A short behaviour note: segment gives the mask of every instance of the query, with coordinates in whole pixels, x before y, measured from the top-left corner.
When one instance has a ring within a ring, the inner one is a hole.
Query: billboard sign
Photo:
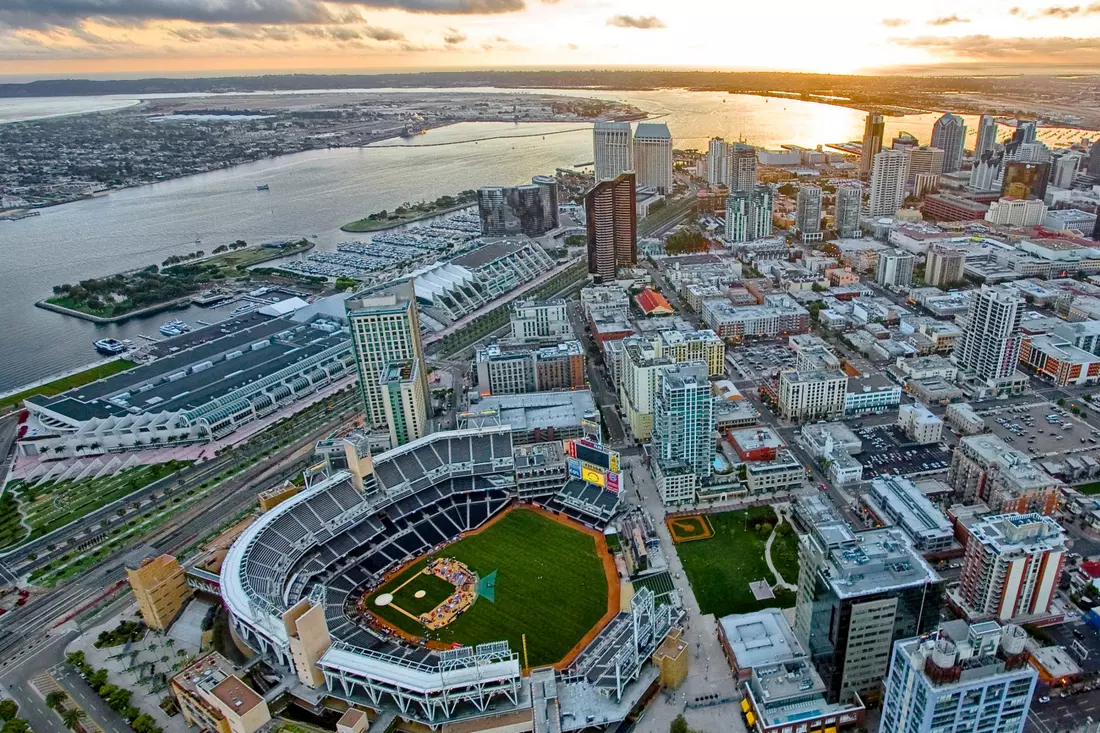
[[[586,466],[582,466],[582,477],[586,482],[594,484],[601,487],[604,487],[606,482],[606,475],[603,473]]]
[[[582,476],[581,464],[576,458],[569,458],[567,461],[568,475],[572,478],[580,479]]]
[[[609,472],[606,477],[606,489],[613,492],[618,493],[620,490],[620,474],[616,472]]]

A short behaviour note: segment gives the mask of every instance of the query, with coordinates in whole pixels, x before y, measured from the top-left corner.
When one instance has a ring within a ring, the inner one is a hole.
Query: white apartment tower
[[[885,150],[875,154],[870,184],[870,207],[869,214],[872,218],[893,216],[901,206],[905,198],[905,186],[908,175],[909,156],[906,151]]]
[[[726,220],[725,235],[730,242],[739,243],[748,242],[768,237],[772,235],[772,219],[774,200],[770,186],[755,186],[750,192],[731,192],[726,198]]]
[[[816,239],[821,238],[812,236],[821,234],[822,204],[822,190],[815,186],[804,186],[799,189],[797,196],[797,204],[796,225],[804,241]]]
[[[1005,733],[1022,733],[1039,674],[1028,662],[1027,633],[1017,625],[1001,626],[993,621],[971,624],[961,620],[942,623],[938,631],[923,637],[900,640],[894,644],[879,729],[879,733],[967,733],[974,731]]]
[[[728,173],[729,169],[728,152],[728,145],[723,138],[712,138],[709,143],[707,158],[707,182],[712,185],[720,184],[729,186]]]
[[[977,159],[984,153],[993,151],[997,143],[997,123],[995,117],[991,115],[981,115],[978,125],[977,138],[974,151],[974,158]]]
[[[993,619],[1005,621],[1015,618],[1041,616],[1049,611],[1061,577],[1066,554],[1066,537],[1064,529],[1052,518],[1036,513],[1023,514],[1004,514],[986,518],[970,527],[958,590],[958,599],[964,612],[972,619]]]
[[[945,155],[942,149],[929,146],[921,146],[909,149],[908,180],[913,181],[918,175],[927,174],[938,176],[944,172],[944,165]]]
[[[1003,379],[1012,376],[1015,372],[1021,346],[1020,324],[1024,302],[1017,289],[1005,286],[996,287],[983,285],[980,290],[971,291],[968,312],[959,319],[964,334],[955,344],[954,357],[959,367],[970,371],[987,380]]]
[[[915,261],[914,255],[904,250],[898,249],[890,249],[878,252],[878,262],[875,275],[877,283],[886,287],[898,288],[911,286]]]
[[[950,113],[946,113],[933,124],[931,147],[942,149],[943,153],[943,173],[949,173],[960,170],[966,134],[966,126],[962,118]]]
[[[423,395],[423,404],[430,403],[417,305],[411,280],[374,293],[356,295],[345,302],[359,375],[359,384],[368,424],[374,429],[390,428],[387,417],[387,393],[380,381],[392,362],[413,362],[407,377]],[[420,427],[421,435],[426,428]]]
[[[628,122],[608,122],[600,121],[595,123],[593,130],[595,177],[597,182],[615,178],[622,173],[634,169],[632,131]]]
[[[750,192],[754,190],[756,182],[756,151],[752,146],[740,142],[728,144],[728,158],[729,171],[727,184],[731,192]]]
[[[673,186],[673,167],[672,138],[666,123],[639,123],[635,129],[633,143],[633,153],[637,187],[655,187],[661,194],[671,193]]]
[[[837,188],[835,208],[834,225],[841,238],[857,237],[861,235],[860,222],[860,213],[862,202],[862,187],[858,185],[842,185]]]
[[[714,398],[708,378],[708,367],[701,361],[692,361],[665,368],[655,400],[652,445],[656,460],[667,466],[679,464],[699,478],[711,476],[716,446],[714,407]]]
[[[932,286],[939,287],[963,281],[966,256],[965,249],[955,247],[942,243],[937,243],[930,246],[928,251],[925,274],[925,281]]]

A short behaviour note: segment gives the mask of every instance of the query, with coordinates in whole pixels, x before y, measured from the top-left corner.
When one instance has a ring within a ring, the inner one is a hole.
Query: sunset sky
[[[36,75],[181,72],[338,71],[603,66],[763,69],[844,73],[866,71],[959,71],[990,72],[1100,70],[1100,0],[1091,4],[1019,6],[1010,3],[937,0],[900,4],[856,0],[842,3],[783,0],[767,3],[691,0],[673,3],[645,0],[379,0],[367,3],[314,0],[0,0],[0,74]]]

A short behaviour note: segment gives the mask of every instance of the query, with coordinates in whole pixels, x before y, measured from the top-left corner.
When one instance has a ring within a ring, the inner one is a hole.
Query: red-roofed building
[[[645,312],[647,316],[662,315],[670,315],[675,312],[673,308],[666,298],[658,292],[649,288],[645,288],[642,292],[637,295],[635,299],[639,307]]]
[[[1075,569],[1070,576],[1071,589],[1076,593],[1080,593],[1090,586],[1095,581],[1100,579],[1100,561],[1084,561]]]
[[[777,450],[786,445],[777,433],[769,427],[758,426],[731,431],[729,435],[729,440],[742,461],[770,461],[776,458]]]

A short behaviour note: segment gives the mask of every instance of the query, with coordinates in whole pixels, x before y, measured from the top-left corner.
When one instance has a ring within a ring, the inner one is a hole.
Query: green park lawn
[[[33,485],[16,480],[8,485],[7,492],[18,498],[20,511],[31,529],[30,538],[39,537],[72,522],[105,505],[122,498],[144,487],[189,465],[188,461],[171,461],[166,463],[130,468],[116,475],[92,479],[71,480]]]
[[[750,612],[769,607],[786,607],[794,604],[794,594],[788,591],[776,591],[776,599],[756,602],[749,588],[749,582],[764,580],[770,585],[776,581],[766,564],[764,556],[765,544],[776,518],[771,507],[755,507],[750,509],[707,515],[715,533],[711,539],[681,543],[675,547],[703,614],[725,615]],[[781,559],[776,557],[776,548],[773,544],[773,557],[787,582],[795,583],[797,579],[797,552],[792,556],[784,549]],[[781,542],[781,534],[775,541],[777,545]],[[785,576],[791,571],[791,579]]]
[[[116,359],[93,367],[89,369],[0,399],[0,415],[22,406],[23,399],[36,395],[51,397],[76,387],[81,386],[129,369],[135,366],[134,362],[124,359]]]
[[[432,638],[442,642],[471,645],[507,639],[513,651],[522,654],[522,636],[526,634],[529,665],[534,666],[558,662],[601,618],[607,609],[608,583],[593,537],[529,509],[517,508],[480,533],[459,540],[439,552],[423,557],[367,599],[368,610],[409,634],[420,637],[428,632],[422,625],[390,607],[377,607],[373,601],[378,593],[391,593],[435,556],[456,558],[483,578],[496,570],[495,602],[482,597],[451,624],[432,633]],[[422,601],[426,606],[442,589],[432,590],[420,581],[413,581],[398,594],[398,604],[414,615],[405,598],[421,588],[429,592]],[[451,593],[449,584],[444,598]]]

